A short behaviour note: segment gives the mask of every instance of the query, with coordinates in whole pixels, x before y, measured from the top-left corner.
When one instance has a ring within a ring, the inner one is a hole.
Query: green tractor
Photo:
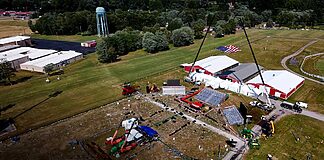
[[[245,128],[241,131],[241,136],[245,139],[252,139],[253,137],[252,130]]]
[[[259,142],[259,139],[257,138],[253,139],[249,139],[248,141],[248,144],[250,149],[255,149],[253,148],[258,149],[261,147],[261,146]]]

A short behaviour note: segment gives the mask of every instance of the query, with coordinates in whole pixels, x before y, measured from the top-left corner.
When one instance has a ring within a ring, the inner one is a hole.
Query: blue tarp
[[[140,129],[144,132],[150,137],[154,137],[154,136],[158,135],[158,132],[151,128],[152,127],[144,126],[139,126]]]

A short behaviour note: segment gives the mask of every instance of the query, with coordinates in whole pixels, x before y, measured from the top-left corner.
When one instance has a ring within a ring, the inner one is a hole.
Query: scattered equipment
[[[107,145],[111,145],[112,147],[109,153],[110,155],[114,155],[116,156],[120,154],[131,150],[135,148],[139,145],[154,141],[158,137],[158,133],[154,130],[151,128],[147,126],[139,126],[138,123],[138,119],[134,118],[130,118],[132,119],[125,120],[123,121],[121,126],[125,129],[125,133],[122,137],[116,138],[118,132],[118,128],[112,137],[107,138],[105,144]]]
[[[157,86],[156,84],[150,85],[149,81],[146,87],[146,93],[153,93],[161,91],[160,90]]]
[[[263,120],[258,124],[262,127],[261,131],[262,129],[262,135],[266,137],[270,137],[271,136],[275,133],[275,129],[274,124],[272,120],[268,121],[264,119],[265,120]]]
[[[139,88],[139,86],[134,86],[129,82],[125,82],[123,86],[122,93],[122,95],[129,96],[138,91],[139,91],[140,86]]]

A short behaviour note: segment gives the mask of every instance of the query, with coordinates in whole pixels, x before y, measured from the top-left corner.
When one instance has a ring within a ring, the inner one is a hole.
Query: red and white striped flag
[[[237,47],[232,45],[228,45],[230,46],[224,46],[229,49],[225,50],[227,51],[223,51],[226,53],[235,53],[239,51],[241,51],[240,48]]]

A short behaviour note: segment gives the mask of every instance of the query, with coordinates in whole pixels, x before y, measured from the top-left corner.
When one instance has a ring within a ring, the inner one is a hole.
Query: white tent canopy
[[[206,84],[204,85],[207,86],[208,86],[214,89],[222,88],[230,91],[248,96],[256,98],[257,97],[263,92],[257,88],[244,84],[235,83],[228,80],[224,80],[217,77],[215,77],[201,73],[194,72],[189,75],[189,76],[194,82],[199,81]]]

